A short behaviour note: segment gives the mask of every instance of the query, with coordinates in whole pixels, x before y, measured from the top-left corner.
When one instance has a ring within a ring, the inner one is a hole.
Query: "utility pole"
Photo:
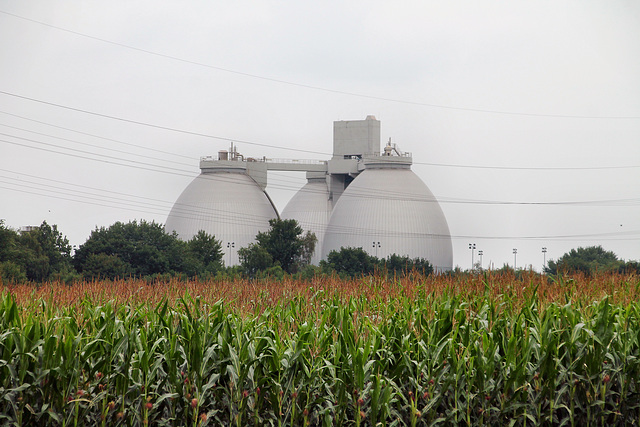
[[[235,248],[235,242],[228,242],[227,245],[228,250],[229,262],[228,266],[230,266],[231,265],[232,253],[233,248]]]
[[[375,250],[375,255],[377,259],[378,257],[378,248],[382,247],[381,246],[381,244],[378,240],[378,242],[374,241],[373,243],[373,247]]]
[[[546,257],[547,249],[546,247],[542,247],[543,259],[543,268],[542,272],[544,273],[544,269],[546,266]]]
[[[516,270],[517,248],[515,248],[513,249],[514,259],[514,273]]]
[[[474,252],[476,248],[476,244],[474,243],[469,243],[469,249],[471,250],[472,256],[471,260],[472,260],[471,266],[471,270],[475,269],[474,268]]]
[[[480,259],[480,269],[482,269],[482,265],[483,263],[482,259],[483,255],[483,250],[479,250],[478,252]]]

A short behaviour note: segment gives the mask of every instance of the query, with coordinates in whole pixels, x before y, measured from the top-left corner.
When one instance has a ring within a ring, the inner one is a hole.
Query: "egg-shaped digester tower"
[[[342,247],[361,247],[370,254],[380,258],[385,258],[393,254],[415,258],[426,258],[438,272],[452,270],[453,259],[452,246],[449,228],[441,207],[427,186],[409,167],[401,168],[378,165],[370,165],[352,181],[336,203],[326,231],[322,249],[323,259],[333,250],[338,250]]]
[[[282,219],[295,219],[305,232],[310,231],[315,234],[317,239],[315,251],[311,259],[311,264],[318,265],[321,259],[322,253],[322,244],[325,232],[331,213],[332,208],[327,185],[325,172],[319,173],[307,173],[307,182],[293,197],[282,211],[281,216]]]
[[[186,187],[173,206],[166,221],[165,228],[167,232],[175,231],[182,240],[189,240],[201,230],[203,230],[221,242],[225,265],[239,265],[237,250],[254,242],[257,234],[270,228],[269,220],[278,217],[277,212],[268,196],[258,183],[247,174],[244,167],[229,167],[221,162],[216,162],[215,168],[203,160],[201,164],[202,173],[198,176]],[[237,166],[242,166],[241,162],[236,162]]]

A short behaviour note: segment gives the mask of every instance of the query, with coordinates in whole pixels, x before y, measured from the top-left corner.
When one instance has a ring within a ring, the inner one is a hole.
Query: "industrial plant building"
[[[334,122],[333,157],[325,161],[308,160],[256,158],[242,156],[232,144],[230,150],[219,151],[217,158],[203,157],[200,162],[201,174],[190,183],[178,198],[167,219],[165,227],[168,232],[175,231],[184,240],[191,239],[201,229],[214,236],[222,243],[226,265],[238,265],[237,249],[255,242],[256,233],[269,230],[269,220],[278,217],[277,210],[266,192],[268,171],[297,171],[306,173],[307,183],[294,195],[280,215],[281,219],[296,219],[303,229],[315,233],[318,239],[312,262],[316,264],[333,250],[338,250],[342,247],[359,247],[379,258],[385,258],[393,254],[415,258],[426,258],[439,272],[452,269],[452,244],[447,221],[437,201],[425,183],[411,170],[412,156],[389,141],[381,151],[380,122],[371,115],[364,120]]]

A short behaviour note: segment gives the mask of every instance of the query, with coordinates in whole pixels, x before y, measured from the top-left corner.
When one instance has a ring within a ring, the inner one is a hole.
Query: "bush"
[[[331,271],[335,271],[340,275],[344,275],[348,277],[353,277],[370,274],[374,273],[378,260],[376,257],[370,255],[361,248],[342,247],[339,252],[334,250],[329,253],[326,261],[321,261],[320,265],[324,272],[330,273]]]
[[[400,256],[396,254],[392,254],[386,259],[380,259],[368,254],[363,248],[346,248],[342,247],[339,251],[331,251],[328,255],[326,261],[321,261],[320,265],[323,272],[328,273],[335,272],[341,277],[354,277],[371,274],[377,272],[383,275],[404,275],[413,272],[428,275],[433,273],[433,267],[428,260],[421,258],[412,259],[407,256]]]
[[[68,241],[58,230],[56,225],[50,226],[44,221],[39,227],[20,233],[7,227],[0,220],[0,263],[9,262],[3,267],[7,280],[20,281],[26,280],[38,282],[47,281],[60,274],[71,270],[71,247]]]
[[[222,266],[221,261],[222,257],[221,244],[215,238],[202,231],[187,242],[180,240],[176,234],[167,234],[162,225],[153,222],[133,221],[128,223],[117,222],[108,228],[102,227],[93,231],[88,239],[76,252],[73,260],[76,268],[85,278],[105,278],[114,279],[120,277],[154,277],[158,275],[184,275],[190,277],[214,274]]]
[[[624,267],[624,262],[619,260],[617,256],[614,252],[605,250],[600,246],[592,246],[590,247],[580,247],[565,254],[556,261],[550,260],[545,268],[545,273],[554,275],[561,273],[575,273],[580,272],[590,276],[598,272],[616,272]]]
[[[25,270],[19,265],[11,261],[0,262],[0,280],[5,284],[12,284],[23,283],[27,281],[27,276]]]

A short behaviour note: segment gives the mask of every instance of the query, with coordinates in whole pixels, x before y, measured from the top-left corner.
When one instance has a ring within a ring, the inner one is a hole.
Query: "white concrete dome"
[[[322,255],[322,243],[324,235],[331,213],[331,203],[329,199],[329,194],[325,178],[315,178],[310,180],[296,193],[283,210],[281,214],[281,219],[296,219],[305,232],[308,231],[314,232],[318,240],[316,244],[315,252],[311,260],[312,264],[318,265]]]
[[[198,176],[186,187],[173,206],[166,221],[165,229],[168,233],[175,231],[182,240],[189,240],[201,230],[206,231],[222,243],[222,248],[225,253],[223,260],[226,265],[239,265],[237,250],[254,242],[258,232],[270,230],[269,220],[277,217],[277,212],[268,196],[253,179],[244,173],[228,172],[218,172],[214,173],[203,173]]]
[[[322,249],[322,255],[325,260],[330,251],[338,250],[342,247],[361,247],[370,254],[382,259],[394,254],[413,258],[426,258],[438,272],[451,270],[453,262],[451,237],[446,219],[437,201],[427,186],[414,172],[407,168],[371,168],[363,171],[346,189],[336,204],[327,227]]]

